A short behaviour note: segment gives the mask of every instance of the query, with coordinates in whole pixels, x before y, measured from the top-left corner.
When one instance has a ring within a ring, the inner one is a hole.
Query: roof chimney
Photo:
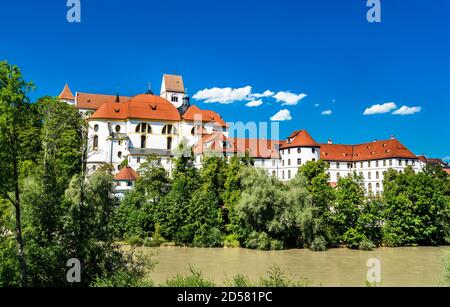
[[[329,145],[332,145],[333,144],[333,140],[331,139],[329,139],[328,142]]]

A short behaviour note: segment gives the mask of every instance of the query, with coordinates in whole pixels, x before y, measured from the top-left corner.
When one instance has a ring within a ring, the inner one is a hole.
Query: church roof
[[[137,172],[132,168],[128,166],[126,166],[121,169],[118,174],[115,175],[114,180],[119,181],[135,181],[137,180],[139,176]]]
[[[77,108],[80,109],[98,110],[103,104],[116,102],[117,96],[118,95],[105,95],[101,94],[81,93],[77,93]],[[123,96],[119,96],[120,102],[125,102],[129,101],[132,97]]]
[[[62,91],[59,95],[58,97],[61,99],[68,100],[74,100],[75,98],[75,97],[70,89],[69,85],[66,83]]]
[[[167,92],[173,92],[184,93],[185,91],[184,84],[182,76],[177,75],[173,75],[165,74],[163,76],[165,88]]]
[[[132,119],[155,120],[180,121],[181,117],[177,109],[170,102],[163,98],[155,95],[140,94],[130,99],[129,101],[123,102],[111,102],[104,103],[89,119],[115,119],[119,120]]]

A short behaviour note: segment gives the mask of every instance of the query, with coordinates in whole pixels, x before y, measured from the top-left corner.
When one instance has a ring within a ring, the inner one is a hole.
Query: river
[[[188,273],[190,265],[202,271],[205,277],[220,284],[238,274],[244,274],[255,282],[276,264],[286,272],[289,277],[295,280],[305,278],[311,281],[314,286],[365,286],[368,268],[367,261],[372,258],[379,259],[381,264],[381,286],[437,286],[442,273],[444,260],[450,249],[446,247],[417,247],[395,248],[381,248],[371,251],[350,250],[345,248],[329,250],[325,252],[313,252],[308,250],[264,251],[241,249],[218,249],[196,248],[162,247],[158,248],[143,248],[146,253],[158,253],[152,259],[158,262],[150,277],[154,282],[161,282],[178,274]]]

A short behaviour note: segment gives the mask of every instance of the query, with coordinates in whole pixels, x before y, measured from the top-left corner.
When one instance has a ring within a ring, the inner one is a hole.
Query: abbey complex
[[[160,96],[154,95],[151,91],[131,97],[116,95],[104,95],[79,92],[73,93],[67,84],[59,96],[61,100],[76,107],[87,118],[89,125],[89,139],[88,170],[93,171],[103,164],[110,164],[115,168],[118,195],[131,190],[138,177],[139,166],[150,156],[155,156],[170,176],[174,167],[172,160],[178,147],[182,142],[191,148],[195,156],[195,165],[201,167],[202,158],[205,154],[214,153],[227,156],[248,154],[254,160],[254,166],[264,169],[269,175],[287,181],[295,177],[299,167],[309,161],[323,160],[329,163],[329,184],[335,186],[340,178],[355,172],[363,177],[367,194],[379,195],[383,190],[383,175],[390,168],[401,172],[410,165],[416,172],[420,172],[427,163],[441,164],[450,174],[447,163],[437,159],[429,159],[424,156],[418,156],[393,137],[386,140],[379,140],[357,145],[335,144],[330,139],[325,143],[319,143],[305,130],[294,131],[284,140],[275,140],[236,138],[229,135],[228,126],[222,117],[214,111],[204,110],[190,103],[190,99],[185,90],[183,77],[174,75],[163,75]],[[126,158],[128,166],[122,167]]]

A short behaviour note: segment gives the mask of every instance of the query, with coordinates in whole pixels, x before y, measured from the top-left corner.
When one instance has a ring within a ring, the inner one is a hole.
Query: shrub
[[[374,249],[375,247],[374,243],[370,240],[366,238],[359,243],[358,249],[361,250],[370,251]]]
[[[310,249],[313,251],[326,251],[327,249],[327,243],[324,237],[320,236],[318,237],[316,237],[311,244]]]
[[[125,238],[126,242],[132,246],[142,246],[144,242],[144,240],[140,237],[136,235],[132,235]]]
[[[282,250],[284,247],[283,242],[279,240],[271,240],[270,243],[270,249],[273,250]]]
[[[240,247],[240,243],[236,234],[229,234],[231,235],[227,235],[224,239],[224,245],[225,247],[234,248],[238,248]]]
[[[165,283],[164,283],[159,286],[166,287],[174,287],[179,288],[186,287],[190,288],[199,287],[213,287],[216,285],[211,281],[204,278],[202,273],[198,270],[190,266],[190,272],[184,276],[178,275],[175,277],[167,279]]]

